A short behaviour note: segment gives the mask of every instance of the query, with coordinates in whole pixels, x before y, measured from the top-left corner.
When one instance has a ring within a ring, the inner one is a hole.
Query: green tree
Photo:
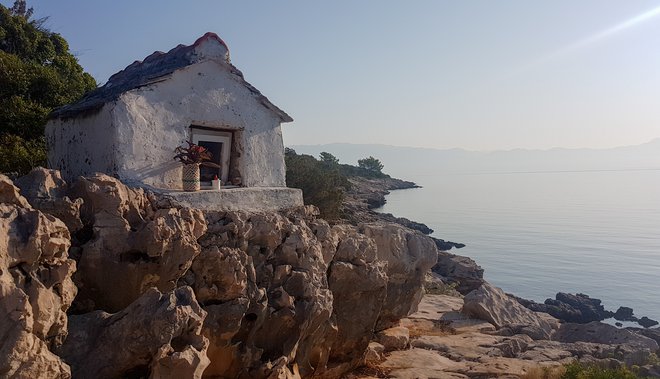
[[[319,155],[320,161],[330,166],[335,166],[339,164],[339,160],[332,154],[327,152],[321,152]]]
[[[302,189],[304,202],[318,207],[321,213],[322,217],[329,219],[338,219],[341,215],[341,208],[344,192],[350,185],[348,179],[340,173],[338,169],[329,166],[325,163],[316,159],[310,155],[297,154],[293,149],[285,149],[286,175],[286,182],[288,187]]]
[[[70,53],[67,41],[57,33],[53,33],[43,27],[44,19],[30,20],[33,8],[27,8],[26,0],[17,0],[11,9],[0,5],[0,137],[5,141],[11,141],[10,146],[6,144],[0,145],[0,156],[7,157],[0,170],[24,173],[26,168],[45,164],[45,145],[43,141],[44,129],[48,115],[54,108],[77,101],[85,93],[97,87],[94,78],[83,70],[75,56]],[[28,159],[24,154],[12,155],[12,151],[21,151],[32,156]],[[38,162],[35,157],[43,157]]]
[[[384,166],[379,159],[374,158],[373,156],[369,156],[369,157],[362,159],[358,160],[358,166],[366,170],[381,173]]]

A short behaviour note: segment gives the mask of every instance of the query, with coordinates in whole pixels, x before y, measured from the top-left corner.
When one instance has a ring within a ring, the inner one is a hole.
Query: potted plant
[[[202,165],[216,168],[220,168],[221,166],[211,161],[212,155],[207,149],[203,147],[187,141],[188,146],[180,146],[175,149],[175,154],[174,159],[183,163],[182,172],[182,178],[183,190],[188,191],[198,191],[200,188],[200,175],[199,166]]]

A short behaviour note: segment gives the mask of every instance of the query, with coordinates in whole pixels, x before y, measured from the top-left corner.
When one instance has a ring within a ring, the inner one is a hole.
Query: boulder
[[[70,367],[50,351],[59,346],[67,336],[67,318],[65,313],[76,295],[76,289],[70,277],[75,270],[75,262],[68,258],[70,239],[69,231],[61,220],[32,208],[6,176],[0,174],[0,320],[0,371],[3,377],[22,378],[32,378],[43,377],[64,378],[70,377]]]
[[[398,326],[396,327],[390,328],[379,332],[376,337],[377,342],[384,346],[385,351],[402,350],[408,346],[410,338],[410,332],[407,327]]]
[[[343,225],[333,227],[333,232],[337,238],[336,250],[328,270],[328,284],[333,296],[333,315],[337,329],[337,334],[332,339],[329,361],[331,365],[341,362],[355,365],[359,363],[359,356],[356,352],[364,351],[367,347],[376,327],[376,323],[381,313],[387,289],[386,263],[377,260],[376,245],[373,240],[358,232],[352,227]]]
[[[83,225],[80,219],[80,209],[83,203],[82,199],[70,199],[67,195],[68,189],[68,185],[63,179],[59,171],[38,167],[33,169],[30,173],[16,180],[15,184],[20,188],[22,195],[26,197],[29,203],[35,208],[45,213],[55,216],[64,222],[72,234],[83,228]]]
[[[373,239],[376,246],[377,260],[387,262],[386,274],[388,278],[387,293],[377,325],[375,330],[382,330],[396,325],[401,318],[415,312],[424,292],[423,285],[426,273],[437,263],[437,249],[433,240],[429,237],[396,224],[371,223],[360,225],[359,230],[365,235]]]
[[[421,294],[423,273],[434,264],[435,248],[430,238],[397,225],[367,225],[359,229],[346,225],[329,226],[327,222],[316,218],[314,211],[306,208],[284,214],[259,214],[240,212],[205,212],[209,230],[199,240],[202,250],[180,282],[193,288],[199,301],[209,314],[203,332],[210,340],[208,355],[211,362],[204,375],[230,377],[246,371],[252,377],[261,378],[286,369],[288,373],[299,372],[301,376],[337,377],[361,363],[370,340],[382,319],[394,324],[417,307],[418,297],[409,293]]]
[[[380,363],[383,359],[383,355],[385,352],[385,347],[377,342],[370,342],[366,351],[364,359],[365,363],[369,365],[374,365]]]
[[[21,208],[32,208],[28,202],[20,193],[20,191],[8,177],[0,173],[0,203],[4,203],[9,205],[13,205],[17,206]]]
[[[658,351],[658,343],[652,339],[633,332],[633,331],[625,329],[620,329],[611,325],[599,322],[592,322],[587,324],[567,323],[562,324],[558,331],[553,336],[553,340],[561,342],[587,342],[599,344],[618,345],[624,344],[650,350],[652,352]]]
[[[71,366],[73,376],[84,378],[152,377],[161,378],[201,378],[202,374],[209,363],[206,353],[209,341],[200,334],[206,313],[196,301],[192,290],[188,287],[181,287],[172,292],[162,293],[154,288],[147,290],[140,298],[119,313],[111,314],[101,311],[95,311],[87,314],[70,316],[70,336],[56,352]]]
[[[645,328],[649,328],[655,326],[659,324],[659,322],[655,320],[649,318],[645,316],[643,317],[641,317],[637,322],[642,326]]]
[[[660,328],[627,328],[637,334],[650,338],[657,342],[660,346]]]
[[[128,306],[150,288],[155,287],[164,292],[173,290],[181,277],[190,267],[194,258],[201,252],[197,240],[206,230],[206,223],[200,210],[174,207],[160,208],[155,200],[141,189],[129,188],[114,178],[101,174],[79,179],[70,191],[73,197],[80,198],[84,201],[81,216],[89,237],[79,241],[78,271],[74,278],[81,291],[74,305],[76,314],[100,309],[109,312],[117,312]]]
[[[534,312],[524,307],[514,299],[505,294],[502,290],[487,283],[483,283],[478,289],[471,292],[464,297],[464,304],[461,312],[470,316],[490,322],[498,329],[512,326],[533,328],[535,332],[530,337],[548,339],[558,327],[558,320],[543,314]]]
[[[432,271],[442,277],[447,283],[455,285],[457,291],[464,295],[478,288],[485,282],[483,278],[484,271],[473,259],[466,257],[452,254],[439,250],[437,263],[433,266]]]
[[[633,314],[633,309],[628,307],[624,307],[622,306],[617,309],[613,316],[616,320],[623,321],[637,321],[637,319]]]
[[[575,295],[561,292],[556,294],[556,299],[546,299],[545,304],[540,304],[533,301],[517,298],[519,302],[529,309],[534,311],[547,313],[563,322],[580,323],[588,323],[594,321],[601,321],[614,316],[613,312],[605,310],[599,299],[591,298],[587,295],[583,294],[577,294]]]
[[[208,230],[200,240],[201,252],[180,283],[190,285],[209,314],[203,332],[210,340],[208,355],[211,363],[204,374],[209,376],[234,377],[244,372],[254,379],[299,372],[303,375],[325,368],[332,336],[336,335],[336,326],[332,324],[333,298],[328,286],[326,260],[333,257],[324,255],[324,244],[316,236],[310,225],[312,218],[302,209],[298,214],[283,215],[272,213],[257,214],[241,212],[206,212],[205,217],[208,223]],[[328,249],[334,249],[332,241],[324,241]],[[325,233],[324,237],[332,239],[332,233]],[[318,227],[329,231],[327,224]]]

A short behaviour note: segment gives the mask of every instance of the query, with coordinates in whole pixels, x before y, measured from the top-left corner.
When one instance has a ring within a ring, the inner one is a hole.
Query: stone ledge
[[[253,212],[266,211],[279,211],[302,206],[304,205],[302,193],[300,189],[281,187],[248,187],[246,188],[224,188],[220,190],[202,190],[194,192],[190,192],[167,190],[163,190],[159,191],[162,195],[170,197],[185,206],[204,210],[223,211],[249,211]]]

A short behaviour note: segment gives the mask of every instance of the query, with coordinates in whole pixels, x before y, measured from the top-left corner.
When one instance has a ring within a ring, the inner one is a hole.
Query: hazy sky
[[[78,0],[28,0],[39,16],[51,16],[47,26],[64,36],[84,67],[102,83],[115,72],[157,50],[166,51],[180,43],[189,44],[208,30],[218,33],[229,46],[233,63],[243,71],[247,79],[296,120],[284,127],[286,145],[343,142],[483,150],[516,148],[583,147],[606,147],[642,143],[660,136],[660,1],[628,0],[521,0],[389,1],[385,0],[335,1],[270,1]],[[13,1],[0,0],[6,6]]]

